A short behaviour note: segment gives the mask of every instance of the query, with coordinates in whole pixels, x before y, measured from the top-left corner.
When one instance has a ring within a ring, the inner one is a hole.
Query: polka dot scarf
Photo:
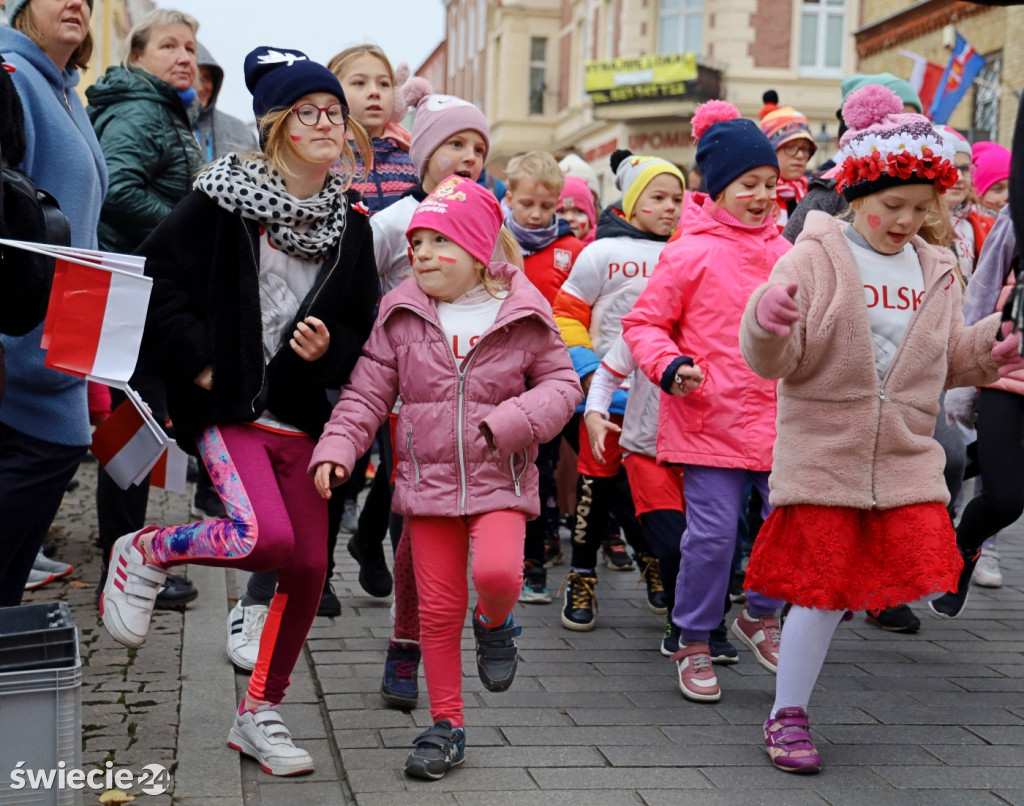
[[[194,188],[206,194],[224,209],[243,218],[256,221],[264,225],[271,243],[286,254],[305,259],[313,259],[325,255],[340,239],[344,231],[347,211],[347,201],[341,178],[329,171],[324,188],[316,195],[306,199],[297,199],[287,192],[283,179],[265,160],[249,158],[230,153],[212,163],[195,179]]]

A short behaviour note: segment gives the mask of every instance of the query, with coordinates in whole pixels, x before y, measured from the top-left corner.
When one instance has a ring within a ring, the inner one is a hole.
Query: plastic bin
[[[81,664],[76,656],[73,666],[62,669],[28,670],[0,673],[0,803],[4,806],[76,806],[82,802],[82,792],[70,788],[58,789],[59,762],[64,762],[63,770],[81,769],[82,760],[81,691]],[[27,781],[27,771],[56,771],[51,788],[30,788]],[[26,786],[12,790],[12,773],[19,762],[25,762],[20,769],[26,772]]]
[[[62,601],[23,605],[18,607],[0,608],[0,673],[24,670],[65,669],[75,666],[78,654],[76,630],[68,604]]]

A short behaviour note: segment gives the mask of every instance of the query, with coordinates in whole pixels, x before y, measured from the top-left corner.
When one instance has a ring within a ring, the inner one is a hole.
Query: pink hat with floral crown
[[[932,184],[942,193],[956,183],[958,175],[954,162],[955,148],[933,129],[931,122],[923,115],[903,113],[903,101],[892,91],[880,85],[867,85],[850,94],[842,106],[842,117],[849,128],[840,141],[840,150],[835,173],[837,188],[848,202],[892,187],[909,184]]]
[[[485,266],[489,266],[503,221],[503,215],[498,201],[489,190],[475,182],[458,175],[451,175],[441,182],[420,204],[414,212],[406,232],[407,240],[414,230],[423,228],[434,230],[444,235],[461,247]]]
[[[993,142],[987,141],[979,141],[973,145],[973,160],[976,166],[973,175],[975,188],[979,196],[983,196],[995,183],[1009,179],[1011,156],[1011,151]]]

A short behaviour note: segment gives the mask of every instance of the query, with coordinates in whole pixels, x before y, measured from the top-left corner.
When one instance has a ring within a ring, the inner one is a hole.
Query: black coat
[[[146,274],[155,278],[139,364],[163,377],[166,385],[168,409],[180,447],[194,454],[196,437],[208,426],[255,421],[267,408],[278,418],[318,437],[332,410],[327,391],[338,389],[346,382],[372,326],[379,286],[368,217],[350,209],[343,237],[324,262],[311,291],[302,302],[291,329],[308,315],[323,320],[331,337],[326,354],[315,362],[304,361],[286,343],[267,363],[264,354],[259,285],[259,224],[229,213],[200,191],[191,191],[137,250],[146,257]],[[207,392],[193,381],[206,366],[213,366],[213,389]]]

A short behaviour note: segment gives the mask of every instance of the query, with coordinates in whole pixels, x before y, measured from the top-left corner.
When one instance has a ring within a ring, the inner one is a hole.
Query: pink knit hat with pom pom
[[[728,102],[716,100],[703,104],[696,109],[691,125],[694,138],[698,139],[696,161],[703,175],[705,184],[712,199],[716,198],[728,185],[751,170],[766,166],[779,170],[778,161],[775,150],[768,138],[752,120],[742,118],[737,108]]]
[[[913,184],[934,184],[942,193],[956,183],[958,176],[953,160],[955,148],[933,129],[931,122],[921,114],[903,113],[903,101],[892,91],[880,85],[867,85],[850,94],[842,106],[842,117],[849,128],[840,141],[840,152],[836,171],[837,189],[849,201],[900,185]]]
[[[489,127],[483,114],[475,105],[454,96],[435,94],[430,83],[421,77],[413,77],[406,82],[401,91],[403,101],[410,107],[415,107],[410,150],[410,157],[421,179],[425,174],[428,162],[433,153],[453,135],[468,130],[478,132],[483,138],[489,151]]]

